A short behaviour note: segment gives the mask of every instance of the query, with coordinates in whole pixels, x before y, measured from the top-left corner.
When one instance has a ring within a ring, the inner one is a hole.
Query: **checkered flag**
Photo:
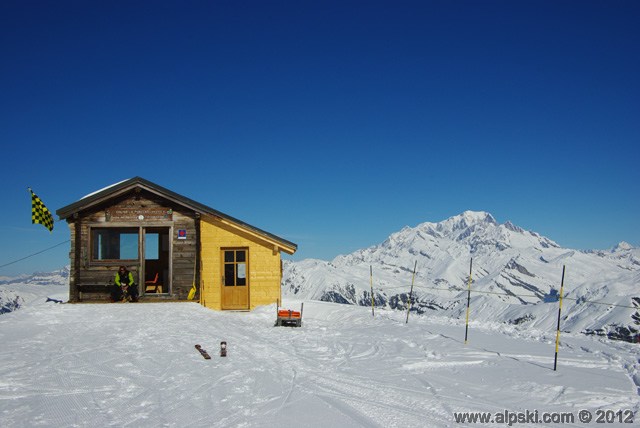
[[[51,213],[38,196],[29,188],[31,194],[32,206],[32,224],[41,224],[47,228],[51,232],[54,226],[54,221],[53,217]]]

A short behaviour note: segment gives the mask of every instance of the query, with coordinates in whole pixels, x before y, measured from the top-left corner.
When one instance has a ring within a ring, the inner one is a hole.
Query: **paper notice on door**
[[[238,263],[237,266],[237,278],[241,279],[246,278],[246,263]]]

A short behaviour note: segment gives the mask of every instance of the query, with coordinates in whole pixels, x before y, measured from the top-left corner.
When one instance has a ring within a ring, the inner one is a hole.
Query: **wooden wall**
[[[90,233],[92,227],[169,227],[171,288],[168,295],[148,295],[144,297],[163,299],[186,299],[194,281],[195,264],[198,246],[197,225],[198,220],[194,212],[150,192],[137,190],[111,199],[86,211],[82,211],[68,219],[71,238],[70,260],[71,264],[70,293],[70,301],[91,300],[108,300],[109,286],[113,281],[119,265],[124,263],[117,261],[101,261],[91,260]],[[143,265],[139,260],[126,266],[134,273],[142,296],[144,280]],[[178,239],[177,234],[178,229],[186,230],[186,239]]]
[[[209,308],[218,310],[222,309],[221,283],[222,273],[221,248],[249,248],[249,289],[250,309],[263,305],[275,303],[281,296],[281,259],[279,250],[273,245],[239,229],[225,224],[212,216],[203,217],[200,224],[201,228],[201,303]]]

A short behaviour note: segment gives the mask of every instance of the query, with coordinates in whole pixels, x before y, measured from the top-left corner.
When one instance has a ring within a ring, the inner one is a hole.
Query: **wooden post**
[[[464,343],[467,344],[468,334],[469,319],[470,307],[470,295],[471,291],[472,275],[472,258],[471,258],[469,275],[468,284],[467,308],[466,311],[466,319],[465,336]]]
[[[557,362],[559,346],[560,334],[560,329],[561,315],[563,296],[563,290],[565,271],[565,267],[563,264],[563,269],[562,276],[560,293],[559,298],[559,305],[557,325],[557,331],[555,348],[554,367],[554,372],[557,368]]]
[[[375,316],[374,309],[374,300],[372,282],[372,267],[370,264],[370,282],[371,296],[371,300],[372,316]]]
[[[408,302],[408,307],[406,319],[406,323],[408,323],[410,308],[411,310],[412,299],[412,295],[414,284],[415,275],[417,266],[417,260],[416,260],[414,265],[414,269],[413,271],[411,287]]]

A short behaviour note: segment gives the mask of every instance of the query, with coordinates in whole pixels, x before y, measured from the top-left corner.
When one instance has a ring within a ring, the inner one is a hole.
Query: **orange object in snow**
[[[280,309],[278,312],[278,317],[301,318],[301,313],[297,311],[288,310]]]
[[[280,309],[280,302],[278,301],[276,306],[277,312],[277,318],[275,326],[282,326],[301,327],[302,323],[303,303],[301,303],[300,311],[295,311],[288,309]]]

